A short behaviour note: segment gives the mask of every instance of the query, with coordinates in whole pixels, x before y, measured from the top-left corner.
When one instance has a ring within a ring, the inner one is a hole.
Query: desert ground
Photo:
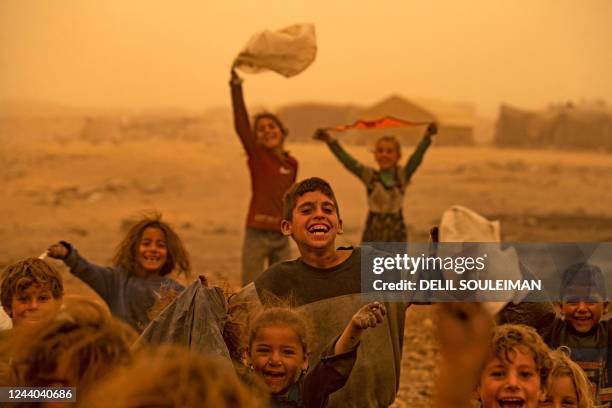
[[[2,198],[0,202],[0,267],[26,256],[38,256],[52,243],[62,239],[71,242],[89,261],[107,265],[129,219],[142,211],[157,210],[177,229],[191,254],[194,274],[205,274],[211,282],[233,290],[238,289],[243,228],[250,192],[250,184],[243,151],[237,139],[201,140],[176,140],[154,137],[137,140],[92,142],[75,137],[22,134],[4,129],[0,133],[0,178]],[[444,210],[454,204],[464,205],[491,219],[500,220],[503,240],[528,242],[557,241],[612,241],[612,156],[595,152],[499,149],[491,146],[461,147],[436,147],[434,143],[408,189],[404,206],[411,241],[426,241],[429,227],[436,224]],[[330,181],[336,191],[345,228],[338,244],[358,244],[366,214],[365,190],[358,180],[341,166],[323,144],[292,143],[289,139],[287,147],[300,161],[299,177],[320,176]],[[423,406],[430,396],[436,351],[432,338],[435,321],[428,306],[409,308],[401,392],[407,406]],[[364,163],[374,165],[372,154],[366,147],[348,146],[348,150]],[[67,293],[87,293],[88,289],[76,279],[67,275]],[[403,152],[404,160],[409,156],[411,147],[406,146]]]

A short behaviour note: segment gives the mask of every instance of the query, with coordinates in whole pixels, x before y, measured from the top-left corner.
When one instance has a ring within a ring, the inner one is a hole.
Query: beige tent
[[[571,149],[612,150],[612,112],[604,103],[584,103],[577,105],[570,103],[562,105],[554,105],[543,111],[530,111],[518,109],[505,105],[501,106],[496,126],[495,139],[495,145],[502,146],[553,147]]]
[[[372,120],[386,116],[391,116],[417,122],[437,122],[439,126],[439,132],[436,138],[436,145],[473,145],[473,125],[475,121],[474,109],[465,104],[453,104],[431,101],[424,101],[418,102],[410,101],[398,95],[393,95],[356,113],[356,119]],[[353,139],[359,143],[371,144],[376,138],[385,135],[396,135],[402,144],[417,144],[424,132],[425,126],[362,131],[353,131],[348,134],[346,140]]]

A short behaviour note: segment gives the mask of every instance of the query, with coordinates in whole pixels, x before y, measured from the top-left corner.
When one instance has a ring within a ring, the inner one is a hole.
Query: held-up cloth
[[[235,59],[233,66],[246,73],[257,73],[269,70],[276,72],[286,77],[292,77],[303,71],[315,60],[317,49],[314,24],[296,24],[276,31],[264,30],[252,36],[244,48]]]
[[[340,132],[353,129],[358,129],[362,130],[367,129],[379,129],[399,127],[416,126],[429,125],[429,122],[418,122],[401,119],[389,116],[385,116],[385,117],[373,120],[358,120],[352,124],[326,128],[323,130]]]

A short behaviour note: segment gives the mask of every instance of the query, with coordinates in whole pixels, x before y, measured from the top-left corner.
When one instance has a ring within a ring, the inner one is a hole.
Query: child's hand
[[[332,139],[328,132],[323,129],[317,129],[313,135],[313,139],[329,143]]]
[[[491,339],[491,331],[493,327],[493,319],[480,303],[440,303],[437,310],[438,336],[442,358],[439,377],[437,382],[433,408],[439,408],[451,406],[462,408],[472,407],[469,397],[479,376],[486,357]]]
[[[353,316],[351,321],[351,325],[358,329],[363,330],[370,328],[376,327],[378,324],[382,323],[386,314],[386,310],[383,304],[378,302],[373,302],[364,306]]]
[[[237,73],[235,69],[232,66],[231,73],[230,85],[238,85],[242,84],[243,80]]]
[[[53,258],[60,259],[64,259],[67,257],[68,253],[68,248],[64,245],[61,243],[57,243],[52,245],[47,249],[47,255]]]
[[[430,137],[438,133],[438,128],[437,123],[433,122],[429,124],[426,130],[426,131],[425,135],[429,137]]]
[[[450,365],[461,372],[477,374],[480,369],[482,361],[487,353],[493,326],[493,319],[481,303],[448,303],[440,303],[437,310],[438,332],[441,353],[447,362],[453,363]]]
[[[386,314],[386,310],[383,304],[376,302],[372,302],[362,307],[353,317],[337,341],[334,349],[336,354],[342,354],[353,350],[359,343],[363,330],[375,327],[383,321]]]

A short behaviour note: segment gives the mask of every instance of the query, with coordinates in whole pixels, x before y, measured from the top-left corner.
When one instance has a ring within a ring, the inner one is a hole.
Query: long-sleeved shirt
[[[361,164],[342,148],[339,142],[334,140],[328,143],[329,148],[343,165],[348,170],[360,179],[366,187],[368,195],[368,207],[371,212],[380,213],[397,213],[401,210],[406,186],[421,163],[425,154],[431,143],[431,137],[425,135],[404,166],[397,166],[396,168],[388,170],[378,170]]]
[[[280,155],[273,150],[266,148],[258,143],[251,127],[247,110],[244,101],[242,86],[238,84],[231,84],[231,94],[234,117],[234,126],[248,157],[248,167],[250,172],[252,193],[246,223],[247,227],[266,230],[280,231],[280,224],[282,219],[283,199],[285,193],[296,180],[298,164],[296,159],[286,152]]]
[[[145,278],[137,276],[119,267],[103,267],[91,263],[81,256],[70,244],[66,243],[69,248],[69,253],[64,261],[70,268],[70,272],[79,278],[92,288],[107,304],[112,314],[122,319],[139,332],[145,329],[150,320],[148,313],[154,304],[160,291],[166,289],[180,292],[185,288],[175,281],[161,276],[152,276]]]

